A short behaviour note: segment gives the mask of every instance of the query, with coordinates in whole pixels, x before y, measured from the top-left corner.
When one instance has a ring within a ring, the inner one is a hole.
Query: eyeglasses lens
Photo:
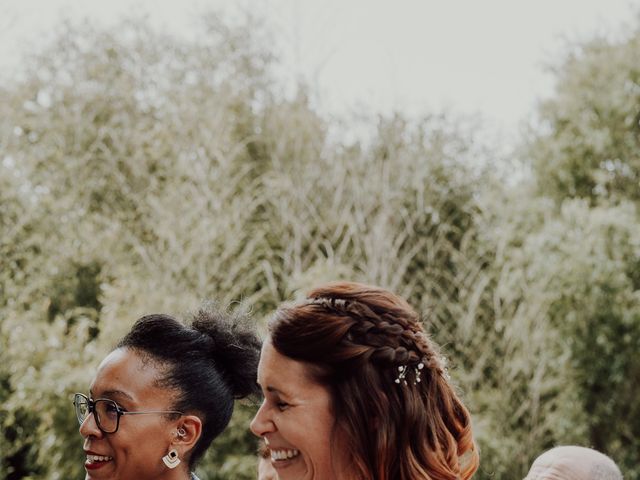
[[[91,406],[90,400],[79,394],[74,397],[75,412],[79,423],[82,424],[93,409],[93,412],[98,428],[105,433],[114,433],[118,427],[118,420],[119,416],[118,407],[116,403],[110,400],[101,399],[93,401]]]
[[[75,412],[79,423],[82,424],[89,412],[89,406],[86,398],[79,395],[75,395],[74,400]]]
[[[97,422],[102,431],[106,433],[112,433],[117,430],[118,422],[118,408],[115,402],[108,400],[95,400],[95,413],[97,418]]]

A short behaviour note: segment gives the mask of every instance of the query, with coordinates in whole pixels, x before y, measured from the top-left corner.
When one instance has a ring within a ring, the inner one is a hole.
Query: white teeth
[[[275,461],[278,460],[284,460],[293,458],[299,455],[299,451],[296,449],[291,449],[275,450],[271,449],[271,459]]]
[[[86,457],[88,463],[101,462],[103,462],[113,460],[113,457],[107,456],[93,455],[87,454]]]

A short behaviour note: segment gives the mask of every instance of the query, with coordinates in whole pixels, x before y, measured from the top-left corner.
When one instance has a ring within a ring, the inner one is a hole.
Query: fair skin
[[[89,457],[85,464],[86,480],[128,480],[132,479],[183,480],[189,479],[188,462],[189,454],[200,436],[202,427],[200,419],[194,415],[178,415],[171,417],[159,414],[121,415],[118,431],[105,434],[98,428],[93,415],[88,415],[80,426],[80,432],[84,440],[84,450]],[[173,410],[173,404],[177,392],[157,385],[157,380],[163,372],[161,365],[143,357],[133,350],[122,348],[112,352],[103,360],[91,385],[89,396],[93,399],[105,398],[113,400],[123,409],[130,412],[143,411],[160,411]],[[161,459],[174,447],[182,461],[175,469],[168,469]],[[101,457],[98,462],[93,455]]]
[[[249,426],[255,435],[262,437],[271,450],[271,462],[277,473],[280,480],[333,480],[337,478],[348,478],[347,469],[348,463],[343,459],[334,458],[332,454],[332,444],[335,452],[340,450],[335,448],[336,440],[333,432],[335,421],[331,406],[331,397],[328,389],[314,380],[310,372],[310,365],[280,355],[267,339],[263,346],[258,369],[258,381],[266,398]]]
[[[278,480],[277,474],[274,468],[271,463],[270,457],[268,458],[260,457],[258,465],[258,480]]]
[[[612,460],[603,454],[588,448],[576,446],[560,446],[545,452],[535,460],[525,480],[623,480],[618,468]]]

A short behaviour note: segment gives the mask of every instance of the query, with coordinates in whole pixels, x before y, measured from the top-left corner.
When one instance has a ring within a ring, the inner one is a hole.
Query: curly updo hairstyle
[[[202,456],[211,443],[227,426],[233,413],[234,401],[260,392],[256,379],[261,343],[246,317],[240,311],[230,312],[209,305],[198,311],[186,325],[169,315],[161,314],[146,315],[135,322],[131,330],[118,344],[116,348],[128,348],[160,364],[163,373],[157,384],[176,391],[175,404],[170,408],[177,411],[197,413],[202,422],[202,433],[189,458],[191,469]]]
[[[280,308],[269,322],[270,341],[277,352],[287,357],[310,364],[315,380],[328,387],[331,393],[337,439],[341,442],[337,448],[346,449],[358,480],[454,480],[471,478],[478,468],[479,458],[472,434],[470,416],[451,384],[437,348],[424,331],[418,315],[405,300],[382,288],[347,282],[338,282],[320,286],[309,293],[307,300]]]

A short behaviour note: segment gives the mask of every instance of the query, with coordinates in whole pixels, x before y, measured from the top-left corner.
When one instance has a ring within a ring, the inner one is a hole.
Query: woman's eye
[[[279,410],[284,410],[289,407],[289,404],[285,402],[277,402],[276,405]]]
[[[106,418],[115,419],[118,414],[118,407],[114,404],[110,402],[99,401],[98,400],[96,404],[96,410],[99,416]]]

